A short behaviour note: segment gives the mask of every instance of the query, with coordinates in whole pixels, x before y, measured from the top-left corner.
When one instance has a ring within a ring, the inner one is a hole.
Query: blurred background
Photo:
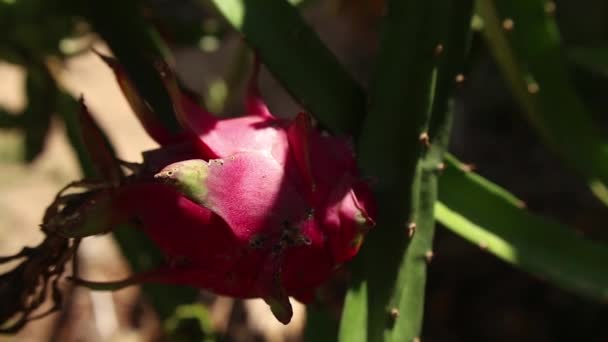
[[[111,53],[87,18],[75,14],[55,0],[0,0],[0,192],[0,255],[14,254],[26,245],[33,246],[44,238],[38,228],[44,211],[62,185],[82,177],[82,169],[69,136],[69,119],[75,109],[73,99],[83,94],[89,108],[111,140],[122,160],[141,162],[141,152],[156,147],[139,124],[120,91],[111,71],[91,50]],[[607,341],[608,307],[564,292],[511,267],[441,228],[435,240],[435,257],[430,267],[423,341]],[[474,164],[476,171],[522,198],[531,211],[560,220],[588,236],[604,241],[608,236],[605,226],[608,212],[551,152],[546,150],[528,126],[481,37],[474,36],[464,84],[458,89],[451,151],[463,161]],[[181,82],[212,111],[230,117],[242,112],[241,96],[249,65],[249,52],[243,40],[205,0],[145,0],[144,19],[158,30],[169,47]],[[163,328],[155,311],[136,286],[112,293],[95,292],[65,284],[64,310],[29,324],[15,336],[0,336],[0,341],[159,341]],[[556,12],[571,79],[605,134],[608,122],[608,62],[599,67],[594,58],[608,57],[608,2],[601,0],[557,0]],[[383,0],[311,0],[298,3],[305,17],[348,70],[364,85],[368,82],[376,52],[379,26],[385,6]],[[203,293],[198,297],[208,310],[193,315],[203,335],[179,335],[185,340],[258,341],[299,341],[304,339],[305,307],[298,305],[292,323],[286,327],[275,321],[262,300],[239,301]],[[123,279],[132,271],[112,236],[86,238],[79,251],[81,277],[101,281]],[[299,106],[266,71],[261,74],[261,90],[273,113],[287,117],[297,114]],[[339,304],[349,272],[341,271],[331,289],[338,304],[327,319],[336,330],[339,319]],[[594,55],[583,53],[593,47]]]

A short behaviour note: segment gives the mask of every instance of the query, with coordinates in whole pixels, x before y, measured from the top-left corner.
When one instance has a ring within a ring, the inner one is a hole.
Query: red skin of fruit
[[[375,205],[367,184],[360,179],[352,149],[347,139],[325,135],[313,127],[308,116],[302,112],[293,120],[278,119],[272,115],[262,100],[255,84],[257,69],[252,78],[246,100],[246,115],[231,119],[217,119],[174,88],[169,89],[177,109],[178,119],[188,133],[174,138],[154,121],[146,121],[149,113],[138,113],[148,133],[165,147],[177,143],[191,145],[190,159],[199,159],[209,162],[204,186],[207,192],[203,203],[193,200],[173,186],[153,180],[142,180],[124,185],[113,191],[115,221],[137,218],[141,228],[156,244],[170,261],[166,266],[135,276],[141,281],[189,285],[210,290],[216,293],[241,298],[265,298],[279,320],[286,324],[292,318],[288,295],[305,302],[312,299],[315,288],[331,277],[335,268],[356,255],[366,232],[374,225]],[[116,63],[110,63],[124,92],[133,99],[134,90]],[[169,88],[172,79],[166,79]]]

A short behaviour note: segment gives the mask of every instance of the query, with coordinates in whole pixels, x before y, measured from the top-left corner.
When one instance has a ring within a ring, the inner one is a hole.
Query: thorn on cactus
[[[419,136],[419,140],[425,148],[429,148],[430,146],[430,138],[427,132],[422,132]]]
[[[434,257],[434,252],[431,250],[427,250],[429,251],[426,251],[424,256],[427,263],[430,263]]]
[[[483,241],[479,244],[479,248],[483,251],[487,251],[489,247],[487,243],[488,242]]]
[[[396,320],[400,315],[400,313],[398,309],[394,307],[390,309],[389,314],[392,320]]]
[[[512,31],[514,28],[514,22],[511,18],[507,18],[503,20],[502,25],[503,29],[508,32]]]
[[[455,80],[457,84],[462,84],[466,80],[465,76],[461,73],[460,73],[455,76]]]
[[[435,46],[434,53],[436,57],[439,57],[443,52],[444,46],[440,43]]]
[[[410,238],[410,239],[414,236],[416,229],[417,226],[416,223],[412,222],[410,223],[409,223],[407,228],[408,238]]]
[[[533,94],[533,95],[538,93],[540,89],[538,83],[534,82],[530,82],[529,84],[528,82],[527,89],[528,93]]]
[[[467,163],[469,164],[462,164],[460,165],[460,169],[465,172],[471,172],[475,171],[477,167],[476,165],[472,163]]]
[[[556,10],[556,5],[554,1],[547,1],[545,4],[544,9],[546,14],[550,15],[554,15]]]

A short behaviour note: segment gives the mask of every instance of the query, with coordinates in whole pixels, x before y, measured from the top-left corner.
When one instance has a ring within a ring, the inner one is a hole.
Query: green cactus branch
[[[462,71],[470,38],[470,24],[472,15],[473,1],[459,1],[459,4],[449,3],[445,4],[452,12],[443,27],[442,52],[438,63],[436,83],[431,115],[428,127],[430,146],[423,151],[423,155],[418,162],[416,180],[413,187],[411,220],[408,226],[408,235],[413,234],[400,269],[395,293],[393,299],[399,314],[396,318],[389,339],[393,341],[410,341],[419,336],[421,332],[424,309],[427,264],[431,262],[433,257],[433,241],[435,226],[434,206],[437,200],[438,180],[444,165],[443,156],[447,149],[451,128],[453,105],[450,97],[454,89],[456,74]]]
[[[366,119],[360,140],[360,163],[365,174],[377,180],[375,188],[379,206],[378,226],[370,234],[354,266],[354,281],[346,299],[340,333],[341,341],[410,341],[419,336],[422,323],[426,277],[426,264],[431,255],[434,226],[433,210],[436,195],[437,173],[449,134],[449,118],[446,103],[454,83],[454,74],[463,60],[473,3],[459,4],[441,1],[391,1],[389,6],[382,39],[376,74],[370,95],[370,113]],[[431,144],[427,149],[422,149],[428,140],[427,128],[432,128]],[[388,159],[377,151],[399,151]],[[415,230],[409,242],[408,233]],[[436,97],[436,91],[440,91],[442,98]]]
[[[442,163],[442,157],[447,145],[450,128],[450,118],[446,116],[434,141],[418,163],[415,180],[412,191],[412,203],[411,218],[407,228],[407,235],[412,237],[402,259],[392,296],[389,303],[389,314],[394,322],[385,334],[385,340],[396,341],[411,341],[420,336],[422,325],[424,310],[427,264],[432,261],[433,253],[432,248],[435,229],[434,206],[437,195],[437,179]]]
[[[603,300],[608,299],[608,266],[605,261],[608,257],[608,246],[583,238],[571,229],[548,219],[534,215],[522,208],[522,202],[503,189],[474,173],[469,171],[453,157],[449,157],[447,165],[440,180],[439,200],[436,205],[436,217],[446,228],[499,258],[544,280],[574,293],[588,297]]]
[[[601,136],[589,113],[571,85],[566,71],[563,54],[561,50],[558,29],[554,19],[555,4],[551,1],[541,0],[520,1],[504,0],[477,0],[477,11],[483,21],[483,31],[486,41],[511,88],[512,92],[523,108],[527,118],[547,145],[582,176],[586,179],[591,189],[599,199],[608,205],[608,162],[608,144]],[[564,137],[576,137],[575,142]]]
[[[333,131],[346,133],[355,136],[358,132],[365,112],[366,102],[364,91],[340,64],[311,28],[304,21],[297,9],[284,0],[267,0],[262,4],[254,0],[213,0],[214,4],[232,25],[245,36],[245,38],[271,72],[299,102],[328,128]]]

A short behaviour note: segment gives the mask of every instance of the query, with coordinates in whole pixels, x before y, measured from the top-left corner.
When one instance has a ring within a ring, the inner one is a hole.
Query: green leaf
[[[451,156],[440,181],[439,201],[436,205],[436,218],[448,229],[505,261],[544,280],[568,291],[599,300],[606,300],[608,296],[608,256],[608,246],[583,238],[571,229],[549,219],[535,215],[523,209],[520,201],[505,190],[472,172],[465,171],[462,165]]]
[[[484,37],[515,97],[523,108],[527,118],[544,142],[572,168],[585,178],[591,189],[599,199],[608,205],[608,146],[581,100],[573,88],[566,69],[557,26],[553,17],[553,6],[547,6],[548,1],[542,0],[516,1],[509,0],[477,0],[477,11],[484,23]],[[571,140],[563,137],[575,137],[575,143]]]
[[[316,34],[304,21],[297,9],[284,0],[266,0],[263,4],[255,0],[212,0],[219,10],[234,27],[243,34],[248,42],[271,72],[299,102],[329,129],[355,135],[359,131],[366,107],[364,91],[345,70],[321,41]]]

